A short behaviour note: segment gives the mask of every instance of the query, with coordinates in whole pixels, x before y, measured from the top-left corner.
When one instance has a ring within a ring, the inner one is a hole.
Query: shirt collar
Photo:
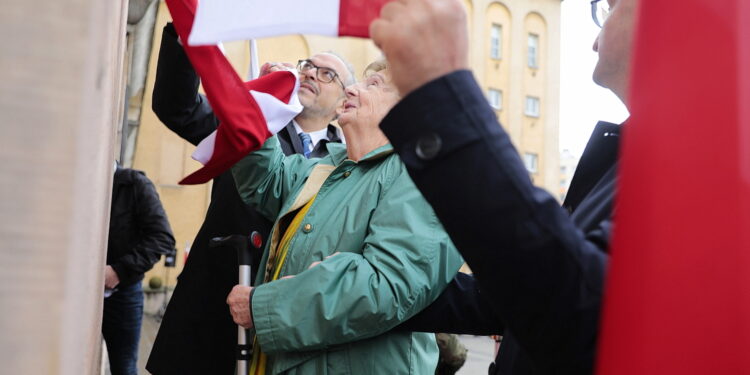
[[[313,150],[320,141],[324,139],[330,141],[328,134],[328,125],[324,128],[316,131],[306,133],[311,137],[312,144]],[[302,133],[303,131],[302,129],[295,120],[292,120],[295,130],[296,134]]]

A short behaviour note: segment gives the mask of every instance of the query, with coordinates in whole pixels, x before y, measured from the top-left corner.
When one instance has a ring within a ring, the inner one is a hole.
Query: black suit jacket
[[[408,95],[386,116],[381,126],[406,165],[414,181],[430,203],[476,277],[460,276],[436,302],[437,311],[425,310],[399,329],[488,334],[503,333],[504,338],[497,361],[489,371],[496,374],[587,374],[592,372],[604,276],[606,270],[616,172],[616,160],[619,129],[618,125],[599,123],[574,176],[563,210],[549,193],[534,187],[508,136],[500,126],[470,72],[458,71],[431,82]]]
[[[205,219],[191,247],[190,255],[169,303],[146,366],[147,370],[156,375],[179,375],[201,374],[234,375],[237,330],[226,304],[226,298],[233,286],[238,283],[238,267],[236,254],[228,249],[210,249],[207,242],[214,237],[235,234],[249,234],[253,231],[259,231],[265,240],[273,224],[240,200],[231,171],[227,171],[214,179],[211,200]],[[199,79],[182,48],[177,42],[177,35],[170,23],[164,28],[153,96],[153,110],[164,124],[181,137],[193,144],[197,144],[217,128],[218,122],[206,98],[198,93]],[[301,143],[291,123],[278,134],[286,155],[301,152]],[[316,155],[327,152],[324,146]]]

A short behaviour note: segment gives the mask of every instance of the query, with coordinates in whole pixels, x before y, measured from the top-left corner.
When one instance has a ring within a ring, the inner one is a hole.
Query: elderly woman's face
[[[399,98],[397,89],[392,84],[390,80],[390,75],[386,69],[378,72],[370,72],[364,80],[346,88],[346,94],[347,98],[341,111],[338,120],[339,124],[343,127],[351,124],[372,125],[377,126],[394,105],[398,102]]]

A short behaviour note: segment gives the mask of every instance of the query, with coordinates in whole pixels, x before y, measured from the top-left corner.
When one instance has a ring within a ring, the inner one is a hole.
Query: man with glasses
[[[229,375],[234,373],[237,329],[227,308],[226,297],[237,282],[237,255],[226,249],[209,249],[209,240],[215,237],[259,231],[265,240],[272,223],[243,203],[238,194],[234,179],[229,171],[214,179],[206,218],[192,244],[190,254],[167,308],[146,367],[154,375],[212,374]],[[327,156],[326,142],[342,142],[340,130],[329,123],[336,119],[336,111],[345,101],[344,86],[354,82],[352,67],[340,57],[332,53],[321,53],[299,62],[301,88],[297,94],[304,110],[277,135],[285,154],[302,154],[309,158]],[[170,129],[189,142],[196,145],[218,127],[218,121],[205,97],[198,93],[199,79],[178,41],[178,37],[172,25],[168,23],[163,32],[153,96],[152,108],[162,122]],[[291,64],[264,64],[263,73],[274,71]]]
[[[331,52],[325,52],[313,56],[308,59],[299,60],[296,68],[300,74],[300,89],[297,94],[304,110],[277,135],[285,153],[289,154],[296,153],[302,154],[308,157],[322,157],[328,154],[325,145],[328,142],[343,142],[343,136],[338,128],[330,124],[336,117],[336,108],[343,104],[344,97],[344,87],[354,82],[354,73],[350,65],[337,55]],[[263,74],[285,68],[290,68],[290,64],[268,63],[261,68]]]
[[[598,123],[581,158],[562,209],[553,196],[533,185],[507,133],[503,129],[468,69],[468,44],[465,14],[460,0],[403,0],[387,4],[369,32],[391,64],[394,80],[403,98],[382,121],[381,127],[401,157],[412,179],[433,208],[475,276],[459,274],[436,302],[397,329],[418,331],[505,335],[495,363],[490,367],[490,374],[588,374],[593,373],[599,318],[611,236],[620,125]],[[595,0],[591,2],[594,21],[602,29],[593,46],[599,57],[593,76],[595,82],[609,89],[628,105],[633,32],[638,0]]]

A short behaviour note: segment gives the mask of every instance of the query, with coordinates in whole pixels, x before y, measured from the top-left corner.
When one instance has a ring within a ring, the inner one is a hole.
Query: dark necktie
[[[307,158],[309,158],[311,153],[313,150],[312,140],[309,134],[308,134],[304,132],[300,132],[299,135],[303,148],[303,155]]]

